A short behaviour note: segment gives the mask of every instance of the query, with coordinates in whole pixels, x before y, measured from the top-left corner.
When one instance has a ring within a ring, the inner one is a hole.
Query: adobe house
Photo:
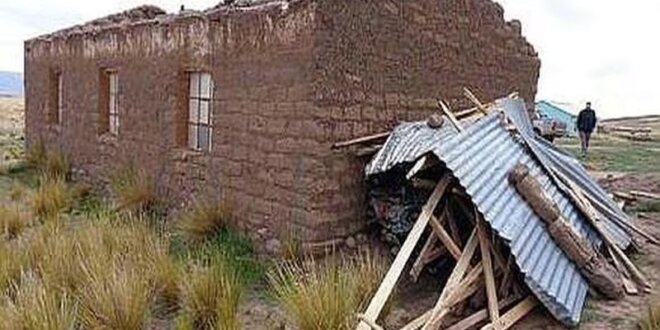
[[[266,242],[277,237],[278,229],[297,230],[309,244],[327,242],[350,235],[364,226],[365,195],[363,180],[364,159],[330,149],[331,143],[389,130],[399,121],[425,118],[434,111],[425,100],[441,96],[455,109],[466,105],[461,88],[468,87],[486,101],[516,91],[533,105],[540,65],[535,49],[522,36],[519,21],[505,22],[501,5],[489,0],[290,0],[215,7],[207,10],[168,14],[155,7],[145,6],[25,41],[26,133],[28,146],[41,141],[52,147],[60,147],[70,158],[76,179],[103,184],[118,165],[132,162],[152,175],[160,195],[174,209],[195,197],[205,194],[224,196],[233,202],[237,219],[255,240]]]

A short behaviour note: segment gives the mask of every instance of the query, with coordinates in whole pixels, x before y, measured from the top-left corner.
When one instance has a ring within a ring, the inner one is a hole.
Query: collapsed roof
[[[464,189],[483,218],[508,247],[529,289],[556,319],[570,326],[578,325],[590,284],[577,266],[549,233],[545,223],[508,180],[510,172],[518,164],[525,165],[547,195],[558,207],[561,214],[575,231],[597,251],[605,240],[623,251],[634,243],[632,234],[654,241],[634,226],[629,218],[593,179],[577,160],[546,141],[535,136],[523,101],[517,98],[505,98],[492,103],[482,118],[457,121],[434,128],[426,122],[402,123],[392,133],[364,170],[368,177],[386,172],[402,164],[416,164],[407,176],[411,177],[430,154],[436,156]],[[596,211],[590,216],[585,215],[584,209],[571,198],[571,188],[579,189]],[[595,229],[592,216],[599,221]],[[572,188],[564,180],[575,184]]]

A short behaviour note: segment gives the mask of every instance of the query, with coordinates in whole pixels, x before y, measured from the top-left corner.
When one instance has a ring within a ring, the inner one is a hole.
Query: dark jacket
[[[596,125],[597,120],[595,112],[593,109],[584,109],[579,113],[577,121],[577,127],[580,132],[592,133]]]

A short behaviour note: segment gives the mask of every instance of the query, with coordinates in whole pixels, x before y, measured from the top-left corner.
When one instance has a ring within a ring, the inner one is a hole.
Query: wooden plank
[[[418,278],[421,271],[426,264],[427,255],[431,252],[436,243],[438,239],[436,235],[429,235],[421,251],[419,256],[411,268],[410,274],[415,282],[416,282]]]
[[[460,290],[455,290],[448,294],[445,300],[444,309],[447,310],[475,293],[480,288],[478,280],[483,272],[483,267],[481,263],[479,263],[469,272],[457,287],[462,289]],[[431,316],[433,309],[431,309],[406,325],[400,330],[416,330],[425,324]]]
[[[457,323],[447,328],[446,330],[467,330],[472,328],[478,324],[487,320],[489,316],[488,309],[484,308],[463,319]],[[501,300],[497,303],[503,309],[507,308],[520,298],[518,295],[515,295]]]
[[[511,262],[512,264],[512,257],[513,256],[509,255],[504,270],[504,275],[502,280],[501,281],[499,291],[500,296],[506,296],[507,293],[509,289],[509,287],[512,282],[512,275],[513,277],[512,267]]]
[[[439,182],[423,208],[419,217],[405,241],[391,266],[364,314],[366,319],[375,322],[378,318],[381,312],[400,276],[405,266],[427,225],[437,205],[442,197],[450,182],[452,177],[446,174]],[[360,330],[369,330],[369,325],[362,320],[355,329]]]
[[[475,104],[480,111],[485,115],[489,114],[488,113],[486,108],[483,103],[481,103],[477,97],[467,88],[464,88],[464,95]]]
[[[438,104],[439,104],[444,114],[448,117],[450,121],[460,133],[464,130],[463,129],[456,117],[454,115],[449,108],[446,103],[441,100],[438,100]]]
[[[365,323],[374,330],[383,330],[385,329],[374,322],[365,317],[364,314],[357,314],[357,318],[361,321]]]
[[[491,323],[481,328],[481,330],[504,330],[508,329],[530,312],[538,305],[538,300],[534,296],[530,296],[526,298],[526,299],[519,303],[506,313],[494,323]]]
[[[433,231],[448,250],[453,257],[457,260],[461,257],[462,252],[461,250],[442,226],[439,220],[435,216],[431,216],[430,223]]]
[[[456,219],[453,215],[453,212],[451,212],[448,206],[449,205],[446,205],[444,210],[445,214],[445,218],[449,226],[451,236],[453,240],[459,248],[463,248],[462,247],[460,236],[460,232],[456,223]]]
[[[429,319],[423,328],[425,330],[436,329],[441,321],[444,315],[443,311],[445,310],[445,299],[456,287],[464,276],[470,264],[470,262],[476,250],[478,242],[477,233],[476,235],[476,228],[472,233],[464,250],[446,284],[440,297],[437,302]]]
[[[431,315],[433,311],[433,309],[431,309],[426,312],[406,325],[402,328],[399,330],[416,330],[423,326],[427,321]]]
[[[660,200],[660,195],[652,193],[641,191],[632,191],[629,193],[633,196],[640,198],[653,199]]]
[[[339,142],[332,145],[333,150],[334,149],[341,148],[351,146],[357,144],[365,143],[370,142],[381,139],[386,138],[392,133],[390,132],[383,132],[385,133],[380,133],[362,137],[357,138],[346,141]]]
[[[484,270],[489,313],[493,323],[500,317],[499,312],[499,308],[497,302],[497,291],[493,269],[491,254],[488,242],[488,238],[484,228],[483,221],[480,216],[478,216],[477,229],[480,242],[481,253]]]

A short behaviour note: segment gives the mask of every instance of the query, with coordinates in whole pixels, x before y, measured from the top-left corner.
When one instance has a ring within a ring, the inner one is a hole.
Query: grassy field
[[[602,134],[595,134],[592,139],[591,149],[587,156],[581,155],[580,141],[576,138],[563,138],[558,140],[557,144],[571,153],[585,163],[590,170],[614,172],[660,173],[660,119],[637,124],[641,126],[653,128],[652,141],[643,142],[639,141],[633,141],[617,136]],[[629,120],[624,123],[629,126],[635,126],[634,121]]]

